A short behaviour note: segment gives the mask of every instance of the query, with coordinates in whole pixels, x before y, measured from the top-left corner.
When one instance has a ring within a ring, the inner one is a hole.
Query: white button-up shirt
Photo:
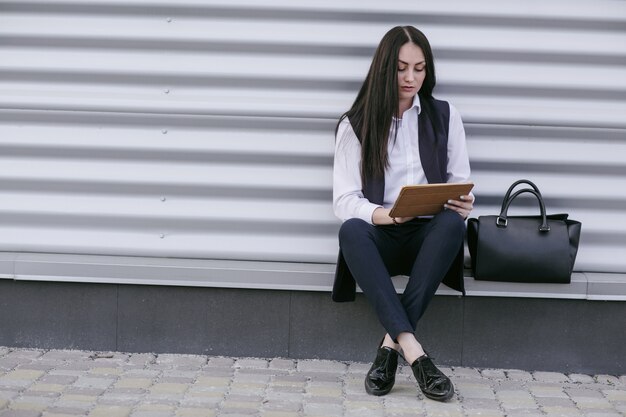
[[[370,202],[363,196],[360,172],[361,146],[347,118],[339,124],[336,139],[333,178],[333,207],[335,215],[343,221],[352,218],[359,218],[371,224],[374,210],[381,206]],[[420,159],[418,141],[418,116],[421,111],[417,94],[412,106],[402,114],[402,118],[398,120],[398,133],[394,142],[395,118],[389,135],[388,152],[389,165],[385,172],[385,184],[383,208],[391,208],[404,185],[426,184],[427,180]],[[460,115],[454,106],[450,105],[450,117],[449,121],[447,179],[447,183],[468,182],[470,174],[469,161],[465,138],[465,133]]]

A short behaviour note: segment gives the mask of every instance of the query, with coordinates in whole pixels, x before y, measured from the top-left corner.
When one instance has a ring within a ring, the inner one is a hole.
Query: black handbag
[[[511,185],[504,197],[499,215],[483,216],[468,219],[468,246],[475,280],[545,283],[570,283],[571,275],[578,249],[581,227],[581,222],[568,219],[568,214],[547,215],[543,198],[537,186],[529,180],[519,180]],[[532,194],[537,198],[540,209],[540,216],[507,216],[508,209],[515,198],[524,193]],[[511,195],[514,188],[520,184],[527,184],[533,187],[520,189]]]

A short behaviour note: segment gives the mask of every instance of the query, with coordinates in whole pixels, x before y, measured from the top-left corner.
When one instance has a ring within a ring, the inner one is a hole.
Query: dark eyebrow
[[[410,65],[408,63],[399,59],[398,60],[399,62],[406,65]],[[425,61],[422,61],[415,64],[416,65],[425,64]]]

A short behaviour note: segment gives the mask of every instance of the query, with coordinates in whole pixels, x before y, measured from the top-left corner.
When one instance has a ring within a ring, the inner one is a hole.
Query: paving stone
[[[304,415],[309,416],[325,416],[323,417],[332,416],[339,416],[343,415],[343,406],[335,404],[311,403],[303,404]]]
[[[576,407],[576,404],[569,398],[542,397],[536,397],[535,400],[540,407],[568,407],[566,408]]]
[[[197,376],[197,378],[204,377],[221,377],[232,378],[235,372],[234,368],[209,367],[204,367]]]
[[[347,373],[350,374],[355,374],[362,375],[364,378],[367,373],[371,367],[373,365],[370,363],[350,363],[349,365],[348,363]]]
[[[613,403],[615,411],[616,411],[626,416],[626,402],[620,402],[616,403]]]
[[[595,382],[592,376],[581,374],[571,374],[570,373],[569,378],[572,382],[580,384],[592,384]]]
[[[610,401],[619,401],[626,402],[626,390],[604,389],[602,391],[607,399]]]
[[[28,380],[32,381],[36,380],[46,373],[44,371],[36,370],[26,370],[18,369],[9,372],[4,375],[2,379],[13,379]]]
[[[624,416],[620,413],[613,411],[586,411],[584,414],[585,417],[622,417]]]
[[[505,373],[509,379],[520,381],[532,381],[533,377],[531,373],[525,371],[517,370],[505,370]]]
[[[269,364],[269,368],[271,369],[284,370],[295,370],[296,366],[296,362],[294,360],[290,359],[275,358],[275,359],[270,360]]]
[[[28,391],[42,392],[61,393],[66,387],[65,385],[57,384],[52,384],[40,383],[41,382],[33,384],[29,387]]]
[[[265,384],[270,383],[271,375],[267,374],[247,373],[239,373],[234,376],[233,381],[235,383],[260,383]]]
[[[55,367],[56,366],[55,364],[51,364],[36,362],[33,362],[25,364],[21,364],[16,367],[16,369],[23,370],[32,370],[43,371],[44,373],[49,371]]]
[[[559,383],[568,382],[569,378],[564,374],[556,372],[533,372],[533,376],[536,381],[542,382],[555,383]]]
[[[299,393],[281,392],[266,391],[265,395],[265,399],[268,401],[292,402],[302,402],[304,398],[304,395]]]
[[[582,412],[575,407],[553,406],[547,406],[543,407],[543,411],[547,415],[551,417],[573,417],[582,416]]]
[[[5,356],[9,358],[24,359],[29,359],[33,360],[38,358],[42,356],[45,352],[41,350],[25,349],[13,349]]]
[[[381,410],[346,410],[344,414],[342,414],[346,417],[383,417],[384,415],[383,411]],[[460,417],[462,416],[457,416]]]
[[[262,409],[265,411],[297,412],[302,408],[302,401],[284,401],[268,400],[266,397],[263,401],[263,405]]]
[[[263,383],[249,382],[241,382],[233,381],[229,387],[231,393],[242,394],[247,394],[255,392],[262,392],[266,389],[267,385]]]
[[[64,407],[54,406],[48,408],[44,414],[44,417],[48,417],[50,415],[57,415],[78,416],[86,415],[87,411],[80,408]]]
[[[118,368],[106,367],[94,367],[90,369],[90,373],[96,375],[115,376],[115,377],[121,374],[122,374],[123,370]]]
[[[476,398],[463,398],[462,403],[463,408],[466,412],[472,410],[476,410],[483,411],[487,410],[500,412],[500,404],[497,400]]]
[[[564,390],[569,397],[573,399],[580,398],[580,397],[587,398],[604,398],[603,394],[599,391],[591,389],[575,388],[569,388]]]
[[[77,380],[77,376],[59,375],[52,375],[48,374],[41,377],[38,381],[40,383],[48,384],[71,385]]]
[[[310,386],[306,388],[306,393],[312,396],[317,396],[321,397],[325,396],[330,397],[337,397],[342,395],[342,388],[334,386]]]
[[[120,378],[145,378],[156,379],[163,373],[159,370],[147,369],[132,369],[125,372]]]
[[[605,398],[578,397],[573,399],[579,409],[608,409],[612,408],[611,402]]]
[[[530,392],[536,397],[543,397],[564,398],[568,398],[567,394],[563,390],[560,386],[538,385],[534,385],[530,387]]]
[[[478,379],[482,378],[480,373],[477,369],[464,367],[456,367],[452,369],[454,377],[461,378]],[[445,375],[446,373],[443,369],[444,368],[440,368]],[[452,375],[448,372],[447,375]]]
[[[62,361],[68,361],[85,360],[89,358],[90,352],[81,351],[75,350],[51,350],[39,356],[43,359],[47,360]]]
[[[207,357],[198,355],[190,355],[168,354],[160,354],[156,357],[155,364],[162,365],[166,365],[170,367],[199,367],[204,366],[207,362]]]
[[[176,417],[214,417],[217,415],[215,410],[210,410],[202,408],[179,408],[176,412]]]
[[[150,387],[150,392],[154,394],[183,394],[190,386],[186,384],[172,383],[156,383]]]
[[[344,373],[347,369],[347,365],[341,362],[325,360],[299,360],[297,366],[297,370],[304,373],[311,372],[321,372],[334,374],[340,374]]]
[[[507,417],[507,415],[503,412],[499,410],[479,409],[475,410],[465,410],[465,415],[468,417]]]
[[[152,379],[146,378],[121,378],[115,382],[114,388],[126,388],[145,389],[151,386],[153,383]]]
[[[48,407],[52,405],[55,400],[54,398],[41,397],[31,396],[22,396],[10,402],[9,408],[19,410],[32,410],[41,412]]]
[[[171,417],[174,415],[173,412],[167,411],[135,411],[130,414],[130,417]]]
[[[116,406],[111,406],[99,405],[92,410],[89,414],[89,417],[127,417],[130,415],[131,409],[130,407]]]
[[[126,363],[130,365],[138,365],[145,366],[155,361],[156,361],[156,355],[148,353],[136,353],[138,354],[133,354],[128,357]]]
[[[295,374],[291,375],[281,375],[274,377],[272,383],[275,384],[303,384],[307,383],[310,379],[308,376],[301,374]]]
[[[8,358],[0,358],[0,371],[8,371],[13,369],[17,366],[18,366],[20,362],[16,359]]]
[[[228,377],[213,377],[201,376],[203,377],[198,377],[193,386],[199,386],[220,387],[228,387],[232,380]]]
[[[480,372],[483,377],[491,379],[503,380],[506,379],[506,375],[504,371],[499,369],[484,369],[480,371]]]
[[[238,358],[233,365],[235,369],[240,368],[259,368],[263,369],[268,368],[269,361],[265,359],[247,358]]]
[[[544,417],[545,415],[543,412],[537,409],[525,409],[521,408],[523,409],[509,409],[505,410],[505,416],[508,417]]]
[[[180,401],[180,405],[184,407],[192,408],[196,408],[217,409],[219,405],[223,401],[223,397],[186,397]]]
[[[0,410],[0,417],[40,417],[41,413],[37,411],[31,410],[12,410],[8,409],[10,410],[3,410],[5,411]]]
[[[493,387],[495,391],[506,390],[526,390],[528,382],[524,381],[507,379],[503,380],[493,381]]]
[[[230,368],[234,363],[236,359],[229,357],[225,357],[218,356],[214,357],[210,357],[208,358],[207,367],[211,367]]]
[[[106,389],[113,384],[116,380],[111,378],[89,377],[80,377],[74,382],[73,386],[77,388],[87,388]]]
[[[261,417],[298,417],[299,413],[296,411],[287,411],[267,410],[263,410],[261,413]]]
[[[497,397],[501,402],[502,407],[506,409],[534,409],[539,408],[532,396],[526,391],[517,390],[519,391],[498,391],[496,394]]]
[[[119,394],[111,394],[107,393],[99,397],[97,401],[98,405],[107,406],[122,406],[131,408],[139,404],[140,400],[138,397],[130,396],[123,396]]]
[[[8,379],[4,377],[0,377],[0,390],[13,390],[11,389],[21,390],[31,385],[34,381],[22,379]]]
[[[595,379],[598,383],[612,385],[618,385],[620,384],[620,380],[616,376],[610,375],[597,375],[596,374]]]
[[[626,385],[626,375],[623,375],[619,377],[619,380],[622,385]]]
[[[143,403],[136,407],[135,411],[145,411],[172,412],[176,409],[175,408],[174,406],[169,404],[149,403]]]
[[[20,393],[19,391],[9,390],[4,390],[0,389],[0,400],[10,400],[17,397]]]
[[[491,399],[495,399],[495,394],[493,388],[489,384],[483,383],[474,383],[460,382],[456,384],[457,391],[461,397],[466,398],[474,398]]]

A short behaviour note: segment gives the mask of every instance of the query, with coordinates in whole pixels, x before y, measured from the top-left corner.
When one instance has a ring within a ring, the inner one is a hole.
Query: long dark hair
[[[384,178],[384,172],[388,165],[388,154],[387,149],[390,130],[393,116],[399,117],[398,78],[397,79],[399,50],[404,44],[411,42],[420,48],[424,54],[426,70],[425,79],[418,93],[422,103],[432,98],[432,92],[436,82],[432,50],[428,40],[422,32],[411,26],[397,26],[388,31],[381,40],[375,52],[367,75],[351,108],[340,117],[336,132],[342,120],[348,117],[353,129],[361,144],[361,175],[364,185],[368,178]]]

